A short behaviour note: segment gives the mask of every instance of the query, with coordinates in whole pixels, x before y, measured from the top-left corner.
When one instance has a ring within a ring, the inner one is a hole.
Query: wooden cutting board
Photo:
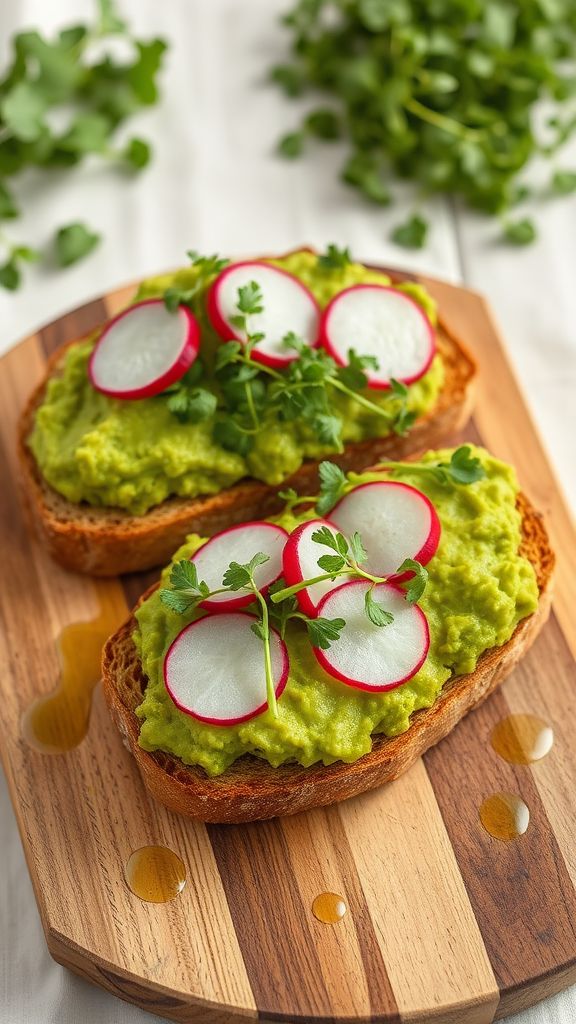
[[[36,752],[22,737],[21,718],[33,700],[54,690],[59,671],[55,640],[66,625],[105,614],[120,619],[148,579],[95,581],[66,573],[48,559],[27,529],[18,495],[15,450],[16,421],[25,398],[43,372],[47,356],[60,344],[87,332],[126,303],[132,289],[117,291],[76,310],[24,341],[0,362],[1,445],[0,546],[3,574],[0,590],[0,739],[4,765],[50,953],[59,962],[129,1002],[174,1021],[236,1024],[244,1019],[327,1022],[483,1024],[527,1006],[576,981],[575,700],[573,657],[576,646],[576,543],[567,511],[484,301],[475,293],[425,278],[448,325],[471,345],[481,367],[476,416],[466,435],[516,465],[524,490],[546,515],[559,557],[554,612],[534,648],[506,684],[398,782],[339,806],[291,818],[247,826],[206,827],[175,816],[151,802],[97,691],[88,735],[78,747],[58,756]],[[124,866],[132,851],[151,843],[166,846],[182,857],[189,880],[173,902],[152,905],[134,896],[125,883]],[[551,754],[532,766],[512,766],[496,755],[489,742],[494,725],[510,712],[537,714],[555,729]],[[494,790],[521,795],[532,816],[526,833],[510,843],[491,838],[479,823],[479,804]],[[349,910],[337,924],[323,924],[312,915],[312,900],[324,890],[341,894]]]

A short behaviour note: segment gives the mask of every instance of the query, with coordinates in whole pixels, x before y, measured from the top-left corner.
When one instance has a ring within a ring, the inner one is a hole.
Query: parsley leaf
[[[346,566],[346,559],[340,555],[322,555],[317,562],[318,566],[327,573],[337,573]]]
[[[484,478],[486,474],[478,458],[471,456],[471,448],[467,445],[458,447],[453,453],[449,464],[440,464],[440,468],[444,469],[447,473],[452,481],[462,484],[468,484],[473,483]]]
[[[329,648],[333,642],[339,639],[340,633],[346,624],[342,618],[330,619],[322,617],[313,618],[307,618],[306,625],[309,639],[313,646],[325,650]]]
[[[537,235],[536,229],[533,221],[529,218],[523,218],[515,221],[509,221],[505,223],[503,231],[506,240],[516,245],[525,245],[530,244],[536,239]]]
[[[59,229],[55,237],[55,253],[57,262],[60,267],[67,267],[86,257],[100,242],[101,236],[82,223],[78,222]]]
[[[420,214],[412,214],[405,222],[395,227],[392,231],[390,237],[396,244],[406,248],[416,249],[423,248],[426,242],[428,231],[428,223]]]
[[[372,586],[366,591],[365,598],[365,612],[370,621],[377,627],[382,627],[391,624],[394,620],[393,615],[385,609],[374,599]]]
[[[270,559],[270,556],[258,551],[253,557],[250,562],[242,565],[235,561],[232,561],[224,574],[222,583],[224,587],[229,588],[234,591],[241,589],[250,583],[254,571],[257,566],[264,564]]]
[[[428,570],[418,562],[410,558],[406,558],[402,563],[397,570],[398,574],[410,571],[412,574],[406,585],[406,599],[409,604],[413,604],[417,602],[424,592],[428,579]]]
[[[302,154],[304,146],[304,136],[302,132],[295,132],[284,135],[278,142],[278,152],[284,157],[288,159],[294,159]]]
[[[195,423],[209,418],[214,415],[217,405],[217,398],[213,393],[203,388],[193,388],[183,387],[169,396],[167,403],[168,408],[180,422],[190,422]]]
[[[356,563],[362,563],[366,561],[368,556],[360,535],[358,532],[354,532],[350,540],[350,552],[351,556]]]
[[[342,470],[335,464],[328,461],[322,461],[319,466],[320,488],[316,509],[318,515],[323,516],[327,515],[332,509],[345,492],[348,481],[346,476]]]
[[[343,269],[349,265],[352,261],[351,255],[348,247],[340,248],[335,243],[330,243],[327,248],[326,252],[322,254],[318,257],[318,266],[323,270],[330,271]]]
[[[552,177],[552,190],[557,195],[568,195],[576,191],[576,171],[564,170],[557,170]]]

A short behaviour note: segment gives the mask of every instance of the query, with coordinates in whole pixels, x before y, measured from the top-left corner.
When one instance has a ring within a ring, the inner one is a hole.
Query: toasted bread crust
[[[432,707],[414,713],[408,731],[396,737],[375,736],[371,752],[352,764],[338,762],[329,766],[317,765],[307,768],[291,762],[274,769],[265,761],[250,755],[241,756],[222,776],[209,779],[201,768],[186,766],[178,759],[163,752],[148,753],[138,746],[139,723],[134,711],[141,702],[146,680],[131,635],[136,623],[133,614],[105,644],[102,663],[104,694],[114,720],[136,760],[145,784],[153,796],[171,810],[207,822],[236,823],[292,814],[345,799],[393,780],[404,772],[430,747],[446,736],[463,716],[484,700],[507,676],[532,644],[546,620],[550,609],[554,557],[542,519],[524,495],[519,495],[518,506],[522,515],[521,553],[530,560],[535,570],[539,589],[539,603],[535,613],[519,623],[510,639],[503,646],[486,651],[480,658],[474,672],[449,681]],[[154,586],[140,600],[144,599],[154,590]]]
[[[273,514],[281,509],[282,503],[277,496],[278,488],[249,478],[215,495],[188,499],[175,497],[168,499],[142,516],[136,516],[119,509],[73,504],[60,495],[44,480],[34,457],[27,444],[36,410],[43,400],[48,379],[58,372],[64,355],[71,342],[59,349],[50,359],[45,377],[30,397],[19,424],[19,460],[24,494],[32,525],[37,528],[43,544],[53,558],[67,569],[96,576],[107,576],[147,569],[165,563],[190,532],[208,536],[236,523]],[[427,414],[419,419],[405,438],[393,436],[348,445],[343,455],[329,456],[346,470],[361,470],[383,458],[401,458],[410,453],[438,446],[444,437],[461,429],[469,418],[473,407],[476,364],[464,345],[440,323],[438,331],[438,347],[445,365],[445,382],[436,404]],[[302,493],[315,493],[318,488],[318,462],[309,460],[283,484]]]

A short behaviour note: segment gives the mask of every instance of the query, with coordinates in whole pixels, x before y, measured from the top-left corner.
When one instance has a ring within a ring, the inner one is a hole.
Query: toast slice
[[[72,342],[55,352],[48,365],[45,377],[33,393],[21,417],[19,428],[19,458],[25,498],[32,523],[38,530],[42,543],[53,558],[67,569],[96,576],[107,576],[142,570],[166,563],[189,532],[208,536],[236,523],[266,517],[279,511],[284,503],[276,497],[279,488],[248,478],[216,495],[190,499],[175,497],[168,499],[142,516],[136,516],[117,508],[102,508],[70,502],[55,491],[43,478],[26,441],[32,430],[35,412],[43,399],[48,379],[58,372],[66,350]],[[437,334],[438,347],[445,365],[445,382],[435,406],[417,421],[406,437],[391,436],[352,444],[340,455],[329,456],[345,470],[359,470],[386,458],[398,459],[417,451],[437,447],[444,438],[462,428],[472,412],[476,363],[466,348],[440,321]],[[318,462],[309,459],[281,487],[292,487],[301,493],[315,493],[318,489]]]
[[[503,646],[485,651],[472,673],[449,680],[432,707],[414,713],[409,730],[396,737],[375,736],[371,751],[352,764],[337,762],[327,767],[321,764],[305,768],[296,763],[287,763],[277,768],[252,755],[243,755],[220,776],[210,779],[202,769],[185,765],[178,759],[164,752],[147,753],[138,745],[139,725],[135,710],[141,702],[146,680],[131,635],[137,624],[132,615],[107,642],[104,648],[102,665],[104,692],[112,717],[136,760],[145,784],[153,796],[171,810],[207,822],[236,823],[287,815],[343,800],[395,779],[429,748],[447,735],[461,718],[488,696],[507,676],[532,644],[546,620],[550,609],[554,557],[542,518],[522,493],[516,501],[522,516],[522,537],[520,552],[533,564],[539,589],[538,610],[518,624],[510,639]],[[140,600],[144,599],[156,588],[151,588]]]

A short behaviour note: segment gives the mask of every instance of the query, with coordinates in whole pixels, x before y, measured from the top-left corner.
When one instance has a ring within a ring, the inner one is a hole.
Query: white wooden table
[[[280,251],[307,242],[321,248],[331,241],[348,245],[357,258],[424,271],[475,288],[488,296],[552,459],[572,503],[576,505],[576,198],[534,207],[540,238],[535,246],[516,250],[499,244],[497,223],[461,211],[448,201],[437,201],[428,211],[433,227],[428,248],[415,254],[398,249],[388,241],[389,230],[411,210],[409,191],[398,188],[399,204],[389,211],[369,206],[336,179],[339,146],[317,146],[307,159],[290,164],[273,156],[274,138],[297,123],[298,106],[285,100],[265,82],[266,66],[282,58],[284,38],[276,16],[289,5],[286,0],[122,0],[122,8],[142,35],[163,34],[171,43],[161,106],[141,116],[129,132],[147,135],[155,142],[155,162],[139,179],[129,180],[96,164],[41,183],[33,174],[23,182],[22,198],[27,212],[22,221],[7,225],[11,236],[46,245],[57,226],[84,219],[104,234],[104,242],[89,259],[62,273],[43,267],[30,270],[25,288],[14,295],[0,291],[0,351],[67,309],[119,284],[183,262],[186,249],[234,254]],[[3,777],[0,778],[0,1024],[78,1024],[141,1024],[154,1018],[84,983],[52,962],[48,956]],[[9,36],[23,27],[57,27],[92,16],[91,0],[11,0],[0,6],[0,60],[3,64]],[[514,1024],[571,1024],[576,1018],[575,988],[514,1018]],[[558,165],[576,167],[576,143]]]

